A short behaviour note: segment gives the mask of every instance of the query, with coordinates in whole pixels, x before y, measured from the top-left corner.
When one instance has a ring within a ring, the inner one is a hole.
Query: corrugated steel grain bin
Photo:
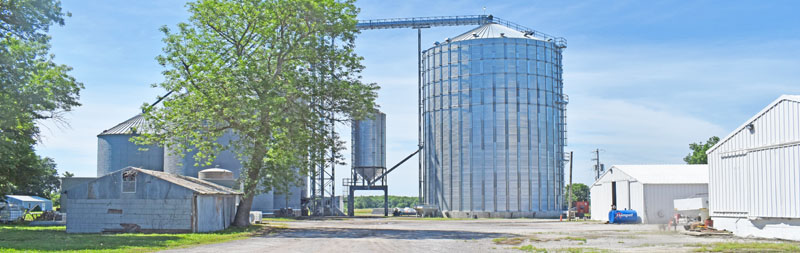
[[[566,207],[563,201],[564,176],[563,169],[565,137],[565,97],[563,93],[562,66],[562,52],[565,47],[559,40],[539,38],[529,33],[521,32],[500,24],[489,23],[436,45],[422,53],[423,75],[423,116],[424,197],[426,204],[438,206],[448,217],[558,217]]]
[[[353,161],[352,166],[357,173],[369,182],[382,173],[382,169],[386,169],[386,114],[379,112],[375,112],[368,118],[352,122],[352,127],[353,151],[352,157]]]
[[[97,176],[100,177],[129,166],[137,167],[150,170],[163,171],[164,161],[164,151],[163,147],[156,145],[137,145],[130,141],[131,138],[146,130],[144,117],[139,114],[109,129],[104,131],[97,136],[98,140],[97,167]]]

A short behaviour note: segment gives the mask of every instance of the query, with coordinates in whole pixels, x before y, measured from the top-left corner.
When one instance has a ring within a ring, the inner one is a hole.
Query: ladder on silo
[[[559,108],[561,112],[561,120],[559,124],[560,130],[559,128],[562,145],[563,146],[567,146],[567,107],[566,109],[568,102],[569,104],[569,99],[568,95],[562,93],[562,97],[556,102],[559,104]]]

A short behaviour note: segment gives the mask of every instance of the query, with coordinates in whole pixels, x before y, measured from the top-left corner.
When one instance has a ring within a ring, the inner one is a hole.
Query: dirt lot
[[[774,241],[738,238],[729,236],[696,237],[670,231],[662,231],[658,225],[613,225],[594,222],[560,222],[556,220],[534,219],[493,219],[457,220],[404,218],[357,218],[353,219],[304,220],[281,222],[277,225],[285,228],[266,235],[242,240],[170,251],[173,252],[366,252],[525,252],[558,252],[563,251],[578,252],[691,252],[710,245],[735,242],[746,243],[778,243]]]

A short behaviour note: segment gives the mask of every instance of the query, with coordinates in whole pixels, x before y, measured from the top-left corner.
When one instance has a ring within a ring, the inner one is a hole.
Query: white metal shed
[[[656,224],[666,224],[674,214],[673,200],[705,194],[708,192],[708,169],[706,165],[616,165],[607,170],[590,188],[591,208],[591,218],[597,220],[607,221],[611,206],[615,204],[618,210],[633,209],[641,217],[643,223]]]
[[[784,95],[774,101],[707,151],[710,175],[709,188],[709,208],[715,227],[732,231],[737,235],[800,240],[800,95]]]

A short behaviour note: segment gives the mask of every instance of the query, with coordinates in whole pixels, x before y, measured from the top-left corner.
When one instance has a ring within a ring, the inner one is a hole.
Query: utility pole
[[[572,220],[574,216],[572,209],[572,198],[573,194],[572,175],[573,162],[574,158],[573,155],[573,151],[570,151],[569,156],[569,185],[567,201],[568,201],[568,220]]]
[[[599,179],[600,173],[602,169],[603,168],[601,162],[600,164],[600,159],[599,155],[601,150],[599,149],[597,149],[592,152],[595,153],[595,158],[591,159],[596,162],[594,169],[596,173],[595,180]]]

